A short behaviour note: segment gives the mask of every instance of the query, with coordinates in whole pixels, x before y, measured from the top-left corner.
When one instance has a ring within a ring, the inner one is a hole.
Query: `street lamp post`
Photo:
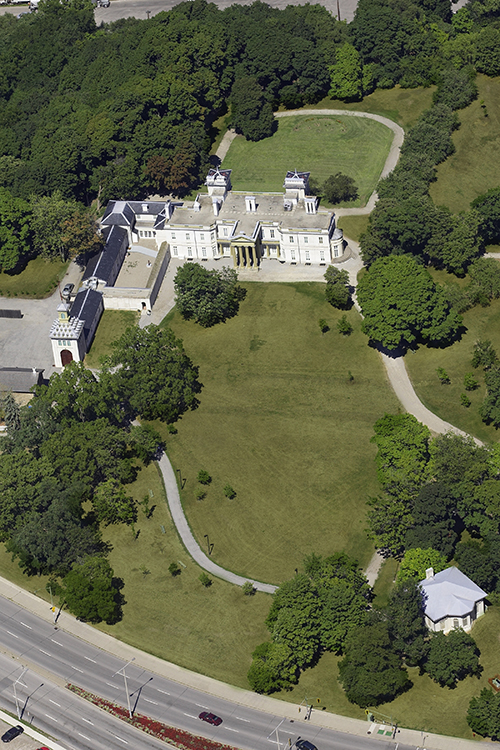
[[[16,708],[17,716],[20,721],[21,717],[18,698],[17,695],[16,686],[19,682],[23,687],[27,687],[25,684],[20,682],[21,679],[27,670],[27,668],[23,668],[23,670],[21,674],[16,680],[13,684],[14,695],[16,704]]]
[[[119,670],[113,674],[113,677],[120,673],[124,677],[124,681],[127,701],[127,705],[130,719],[132,718],[132,714],[130,702],[130,697],[128,689],[127,679],[125,670],[127,666],[128,666],[135,660],[135,656],[126,664]]]

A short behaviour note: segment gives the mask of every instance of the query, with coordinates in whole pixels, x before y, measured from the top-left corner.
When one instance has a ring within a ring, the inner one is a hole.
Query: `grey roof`
[[[102,225],[132,226],[135,220],[135,215],[128,202],[122,201],[109,201],[101,221]]]
[[[118,226],[112,226],[104,228],[103,233],[105,241],[105,247],[101,252],[91,258],[88,263],[84,274],[82,280],[84,282],[92,278],[96,278],[107,284],[111,273],[115,265],[117,257],[121,250],[123,242],[128,236],[126,230]]]
[[[141,215],[148,214],[152,216],[158,215],[161,211],[165,209],[166,202],[153,201],[149,201],[129,201],[128,205],[136,215]],[[143,211],[144,207],[147,207],[147,211]]]
[[[80,290],[75,297],[71,310],[71,319],[77,318],[83,322],[84,333],[86,341],[88,340],[89,332],[95,317],[103,307],[103,300],[102,293],[89,288]]]
[[[29,393],[34,385],[38,385],[42,379],[43,369],[35,368],[2,367],[0,370],[0,390],[5,389],[13,392],[22,393]]]
[[[452,566],[438,573],[433,577],[420,582],[421,587],[425,596],[425,613],[434,623],[446,617],[463,617],[471,612],[474,608],[475,603],[485,598],[487,594],[456,567]]]

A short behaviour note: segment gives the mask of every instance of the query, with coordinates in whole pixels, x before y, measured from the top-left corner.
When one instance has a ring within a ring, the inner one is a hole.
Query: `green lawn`
[[[384,560],[374,585],[373,590],[375,596],[374,601],[374,606],[381,608],[385,607],[388,604],[391,591],[394,585],[394,581],[398,571],[399,563],[395,558],[389,558]]]
[[[90,349],[85,358],[85,363],[87,367],[96,368],[100,366],[100,359],[111,352],[110,345],[122,335],[128,327],[132,327],[136,325],[138,318],[138,313],[133,311],[117,310],[105,310],[100,321],[93,341]]]
[[[152,490],[153,494],[150,504],[156,506],[149,520],[140,508],[136,528],[140,533],[135,541],[131,528],[122,525],[107,528],[104,537],[114,545],[109,560],[116,574],[125,580],[123,592],[126,600],[123,621],[114,626],[100,626],[107,632],[137,647],[190,669],[242,687],[247,687],[246,674],[251,663],[251,654],[255,647],[267,638],[268,632],[263,624],[270,605],[270,596],[263,594],[244,596],[241,589],[215,578],[211,587],[204,588],[198,578],[202,571],[187,554],[178,537],[166,505],[164,489],[156,465],[151,465],[141,471],[136,482],[131,485],[134,497],[139,501]],[[167,567],[175,561],[182,570],[180,575],[172,577]]]
[[[458,112],[460,127],[452,136],[457,151],[437,168],[437,181],[431,185],[430,193],[436,205],[446,205],[454,212],[468,210],[470,203],[475,197],[500,184],[500,143],[498,137],[500,125],[500,77],[494,78],[478,75],[477,82],[479,92],[477,100],[464,110]],[[481,106],[482,101],[487,106],[485,111]]]
[[[311,178],[322,184],[329,175],[341,172],[354,178],[359,192],[359,199],[347,205],[353,206],[364,205],[375,188],[389,151],[393,136],[392,131],[378,122],[356,117],[295,116],[280,119],[277,132],[271,137],[258,142],[247,141],[243,136],[237,136],[230,147],[222,166],[232,169],[233,190],[282,192],[284,176],[287,170],[295,169],[311,171]]]
[[[370,442],[374,422],[386,411],[397,412],[399,405],[386,379],[381,361],[360,330],[360,319],[355,309],[347,313],[355,329],[350,337],[341,337],[335,327],[341,313],[324,302],[324,285],[314,283],[278,284],[249,283],[247,296],[237,317],[209,330],[182,320],[175,310],[167,317],[177,335],[183,339],[187,353],[200,367],[200,378],[204,386],[198,411],[187,413],[178,424],[178,434],[168,439],[168,454],[186,481],[182,496],[188,519],[201,546],[206,546],[205,533],[214,545],[213,558],[221,565],[247,577],[277,583],[291,576],[308,553],[326,554],[342,549],[366,565],[374,550],[365,533],[366,498],[379,490],[374,465],[375,448]],[[202,467],[214,477],[204,500],[196,501],[196,475]],[[238,492],[235,500],[227,500],[222,491],[227,482]],[[317,323],[324,317],[332,329],[323,336]]]
[[[463,319],[467,331],[460,341],[445,349],[421,347],[416,353],[408,352],[405,358],[407,369],[418,396],[429,409],[445,420],[486,442],[498,442],[498,432],[494,427],[485,425],[480,418],[478,410],[485,396],[484,376],[481,367],[474,371],[471,365],[474,343],[480,339],[490,339],[496,351],[500,354],[500,300],[495,300],[488,308],[476,307],[464,314]],[[472,403],[468,409],[460,404],[460,394],[465,391],[463,384],[465,373],[474,372],[481,386],[475,391],[467,392]],[[444,367],[452,382],[448,385],[441,385],[436,372],[437,367]]]
[[[340,216],[337,222],[338,226],[343,229],[345,238],[359,242],[361,234],[367,230],[369,219],[369,215],[362,215],[360,216]]]
[[[307,105],[306,109],[324,109],[328,108],[346,110],[363,111],[384,116],[395,121],[405,129],[413,125],[424,111],[432,106],[432,97],[436,87],[408,89],[403,89],[397,86],[391,89],[377,89],[372,93],[359,102],[346,102],[338,100],[333,100],[327,97],[315,105]]]
[[[0,272],[0,296],[9,297],[25,297],[39,299],[49,296],[54,290],[59,282],[64,276],[69,262],[53,261],[48,261],[41,258],[36,258],[29,261],[23,271],[17,274],[11,274],[4,272]]]

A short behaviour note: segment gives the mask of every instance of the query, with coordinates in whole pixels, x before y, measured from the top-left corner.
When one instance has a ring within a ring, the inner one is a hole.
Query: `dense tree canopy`
[[[63,580],[63,589],[64,599],[69,609],[77,618],[94,623],[105,621],[109,624],[116,622],[121,617],[121,596],[119,592],[119,583],[113,579],[113,571],[106,559],[95,556],[88,556],[83,562],[75,564]]]
[[[237,272],[233,269],[224,266],[221,270],[206,270],[201,264],[187,262],[178,268],[174,281],[174,286],[176,294],[176,304],[181,314],[184,319],[192,319],[204,327],[210,327],[236,315],[238,311],[240,302],[246,296],[246,290],[237,284]]]
[[[362,328],[372,341],[390,350],[403,349],[420,342],[439,344],[450,342],[456,337],[460,329],[461,319],[449,306],[441,289],[437,288],[427,270],[418,264],[412,257],[402,255],[376,261],[359,281],[358,288],[358,298],[364,317]]]

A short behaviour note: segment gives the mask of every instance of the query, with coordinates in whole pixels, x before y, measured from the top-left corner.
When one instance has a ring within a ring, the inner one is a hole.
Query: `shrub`
[[[206,588],[210,587],[212,584],[212,579],[208,576],[206,572],[202,572],[199,577],[199,579],[203,586]]]
[[[352,332],[353,328],[351,324],[347,318],[344,314],[337,323],[337,329],[340,334],[345,336],[349,336]]]
[[[196,500],[200,501],[204,499],[206,496],[206,490],[205,490],[201,487],[197,489],[195,493]]]
[[[441,384],[450,384],[450,379],[444,368],[440,367],[438,367],[436,371]]]
[[[169,565],[168,571],[169,569],[170,574],[174,577],[178,576],[181,572],[181,570],[177,563],[173,562]]]
[[[324,319],[320,319],[318,322],[319,327],[322,333],[323,334],[329,331],[329,327],[326,320]]]
[[[471,405],[471,400],[466,393],[461,393],[460,398],[461,405],[467,408]]]
[[[467,373],[464,377],[464,386],[466,391],[472,391],[478,388],[478,382],[475,378],[473,373]]]
[[[253,583],[249,581],[247,581],[243,584],[242,589],[243,593],[247,596],[251,596],[255,594],[255,589]]]
[[[230,499],[234,499],[235,498],[237,493],[236,492],[232,487],[231,485],[227,484],[224,487],[224,493],[226,497]]]
[[[200,470],[198,473],[197,480],[200,484],[207,485],[211,483],[212,479],[208,472],[204,470]]]

